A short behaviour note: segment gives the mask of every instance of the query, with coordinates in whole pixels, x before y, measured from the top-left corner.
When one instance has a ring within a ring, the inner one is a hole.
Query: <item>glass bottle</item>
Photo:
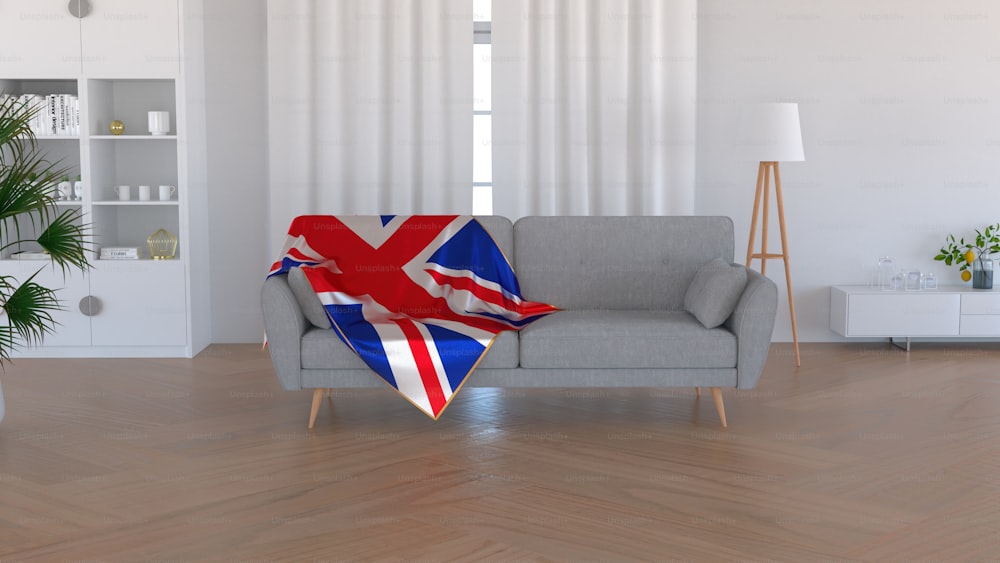
[[[893,277],[895,274],[895,264],[891,257],[885,256],[878,261],[878,267],[879,271],[878,276],[878,285],[880,290],[891,290],[892,288]]]

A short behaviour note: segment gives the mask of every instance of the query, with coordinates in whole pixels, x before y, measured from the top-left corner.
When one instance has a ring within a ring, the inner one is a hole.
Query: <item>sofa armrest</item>
[[[747,268],[747,283],[734,311],[725,323],[726,327],[736,335],[738,348],[737,375],[737,389],[751,389],[755,387],[761,375],[769,350],[777,307],[778,293],[776,283],[754,270]]]
[[[261,304],[270,357],[280,382],[285,390],[301,390],[301,339],[309,325],[287,282],[286,275],[275,275],[264,281],[261,297]]]

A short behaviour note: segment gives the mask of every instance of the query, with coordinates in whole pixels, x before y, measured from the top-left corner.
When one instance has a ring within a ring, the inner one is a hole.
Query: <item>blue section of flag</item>
[[[398,387],[375,327],[365,319],[362,310],[362,305],[325,305],[324,307],[339,328],[349,335],[350,344],[366,364],[370,367],[389,384],[398,389]],[[338,335],[342,340],[346,337],[337,330]]]
[[[395,215],[381,215],[380,218],[381,218],[382,226],[384,227],[390,222],[391,222]]]
[[[281,269],[270,273],[267,277],[286,273],[293,268],[303,266],[309,266],[317,264],[317,262],[311,261],[303,261],[297,260],[291,257],[284,257],[281,261]]]
[[[425,327],[431,336],[445,369],[446,375],[452,390],[458,389],[466,377],[482,356],[485,347],[474,339],[442,327],[425,323]]]
[[[541,315],[526,317],[520,320],[509,318],[503,315],[489,313],[484,311],[477,311],[473,314],[484,317],[492,318],[515,327],[523,327],[546,315]]]
[[[479,278],[499,284],[507,292],[520,297],[520,291],[516,277],[499,248],[478,221],[470,221],[455,234],[430,257],[428,261],[453,270],[470,271]]]

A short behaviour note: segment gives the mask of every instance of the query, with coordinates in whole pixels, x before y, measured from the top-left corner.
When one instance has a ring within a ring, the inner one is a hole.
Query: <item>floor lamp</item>
[[[797,103],[768,103],[745,108],[740,125],[740,139],[749,156],[759,162],[752,219],[747,252],[746,266],[750,267],[754,258],[761,259],[761,273],[766,275],[767,259],[782,259],[784,264],[795,356],[796,366],[801,366],[798,343],[796,322],[782,194],[779,162],[805,161]],[[768,244],[770,185],[773,175],[781,242],[781,253],[769,252]],[[755,241],[758,224],[758,216],[762,216],[760,252],[755,252]]]

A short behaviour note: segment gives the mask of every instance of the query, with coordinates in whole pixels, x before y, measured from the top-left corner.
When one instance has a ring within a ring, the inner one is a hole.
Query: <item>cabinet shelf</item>
[[[146,201],[142,200],[106,200],[104,201],[96,201],[92,202],[92,206],[118,206],[127,207],[132,206],[136,207],[147,206],[176,206],[180,203],[176,200],[150,200]]]
[[[175,258],[169,259],[161,259],[155,260],[148,257],[142,257],[135,259],[102,259],[96,256],[91,262],[99,262],[103,264],[107,264],[111,263],[118,264],[132,264],[137,263],[150,264],[173,263],[179,262],[179,259]],[[22,260],[26,262],[30,260]]]
[[[175,140],[177,139],[177,135],[128,135],[91,135],[90,139],[100,141],[109,140],[150,141]]]
[[[45,258],[18,258],[14,256],[6,256],[0,259],[0,263],[25,264],[37,264],[40,266],[45,266],[52,263],[51,259]]]

